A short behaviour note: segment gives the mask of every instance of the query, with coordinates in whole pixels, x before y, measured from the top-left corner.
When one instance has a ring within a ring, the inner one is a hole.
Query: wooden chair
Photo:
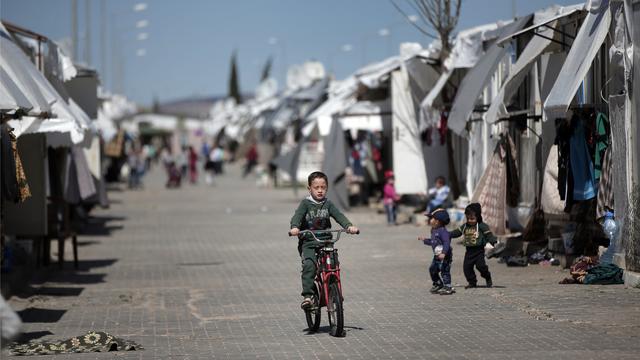
[[[64,252],[66,239],[70,238],[72,242],[74,261],[74,268],[78,270],[78,261],[77,234],[72,225],[70,213],[70,205],[61,198],[50,197],[48,216],[48,235],[44,242],[44,264],[48,266],[50,250],[50,242],[53,238],[58,241],[58,265],[62,270],[64,263]]]

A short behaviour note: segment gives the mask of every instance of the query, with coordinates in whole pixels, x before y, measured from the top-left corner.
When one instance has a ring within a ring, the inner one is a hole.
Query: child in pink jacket
[[[396,220],[396,202],[400,200],[400,196],[396,194],[394,183],[394,176],[392,171],[385,172],[386,183],[383,189],[383,202],[387,216],[387,225],[397,225]]]

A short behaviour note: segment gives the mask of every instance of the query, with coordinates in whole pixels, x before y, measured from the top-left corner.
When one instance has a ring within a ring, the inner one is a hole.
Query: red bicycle
[[[315,332],[319,329],[321,318],[321,308],[326,306],[330,329],[330,335],[338,337],[345,336],[344,327],[344,317],[343,300],[340,276],[340,270],[338,256],[338,250],[333,246],[340,238],[340,233],[347,232],[344,228],[339,230],[319,230],[315,231],[307,230],[299,231],[301,235],[307,233],[311,234],[315,242],[319,244],[317,260],[314,293],[312,306],[305,310],[306,319],[309,331]],[[321,240],[315,236],[321,233],[337,233],[336,238]]]

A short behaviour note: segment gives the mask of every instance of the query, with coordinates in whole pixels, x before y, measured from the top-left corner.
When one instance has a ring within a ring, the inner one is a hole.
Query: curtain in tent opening
[[[468,150],[468,157],[466,173],[466,188],[467,194],[473,194],[474,191],[481,177],[487,164],[483,161],[485,157],[484,152],[485,127],[489,125],[482,122],[474,122],[471,126],[468,139],[469,143]]]
[[[405,66],[391,73],[392,123],[392,143],[393,169],[395,177],[395,186],[398,194],[413,194],[424,193],[427,189],[427,179],[421,142],[415,110],[415,106],[409,86],[409,78]]]
[[[508,47],[502,47],[495,43],[489,47],[485,54],[467,74],[464,78],[457,92],[449,117],[448,125],[451,130],[460,135],[465,134],[465,128],[468,120],[475,107],[476,101],[491,78],[500,62],[506,54]],[[500,29],[499,39],[507,35],[512,34],[522,29],[531,19],[532,14],[518,19]]]
[[[612,152],[611,156],[614,160],[612,166],[614,198],[614,214],[628,214],[630,190],[632,182],[631,174],[632,170],[633,142],[629,141],[629,136],[631,136],[631,116],[630,101],[626,95],[609,96],[609,114],[611,130],[611,142]],[[620,222],[619,228],[624,229],[626,216],[617,216],[616,219]]]
[[[590,10],[579,30],[560,73],[549,95],[546,99],[544,106],[547,118],[552,120],[561,117],[565,117],[569,106],[574,98],[591,67],[592,63],[608,33],[611,21],[611,12],[608,0],[603,0],[598,8]]]
[[[339,121],[333,119],[331,123],[331,129],[328,135],[324,137],[324,148],[325,152],[322,166],[322,170],[327,176],[329,180],[329,186],[328,199],[332,201],[339,209],[349,210],[349,203],[347,181],[345,174],[345,170],[348,166],[344,131],[343,131]]]

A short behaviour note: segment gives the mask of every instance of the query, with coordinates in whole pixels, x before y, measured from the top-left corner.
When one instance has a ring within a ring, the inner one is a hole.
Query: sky
[[[338,79],[345,78],[362,66],[398,53],[400,42],[416,42],[426,47],[432,40],[413,27],[393,6],[390,0],[104,0],[77,0],[78,16],[78,61],[87,62],[85,55],[86,23],[90,24],[89,65],[100,71],[102,84],[109,90],[122,90],[130,99],[149,106],[155,98],[162,102],[186,98],[219,96],[227,94],[231,54],[236,50],[241,92],[252,93],[259,82],[262,69],[268,58],[273,57],[272,74],[282,86],[288,66],[318,59]],[[56,41],[70,41],[72,30],[72,0],[0,0],[0,18],[44,35]],[[580,2],[575,0],[463,0],[460,20],[456,31],[500,20],[509,20],[514,15],[522,16],[553,4],[568,5]],[[103,53],[101,31],[103,18],[106,25],[105,48]],[[404,0],[394,0],[410,14],[415,14]],[[147,20],[147,27],[139,29],[135,25],[141,20]],[[143,11],[134,11],[134,7],[142,3],[147,5]],[[390,36],[379,36],[380,29],[387,29]],[[139,33],[147,33],[146,40],[138,40]],[[85,15],[89,2],[89,22]],[[139,57],[142,48],[146,54]]]

